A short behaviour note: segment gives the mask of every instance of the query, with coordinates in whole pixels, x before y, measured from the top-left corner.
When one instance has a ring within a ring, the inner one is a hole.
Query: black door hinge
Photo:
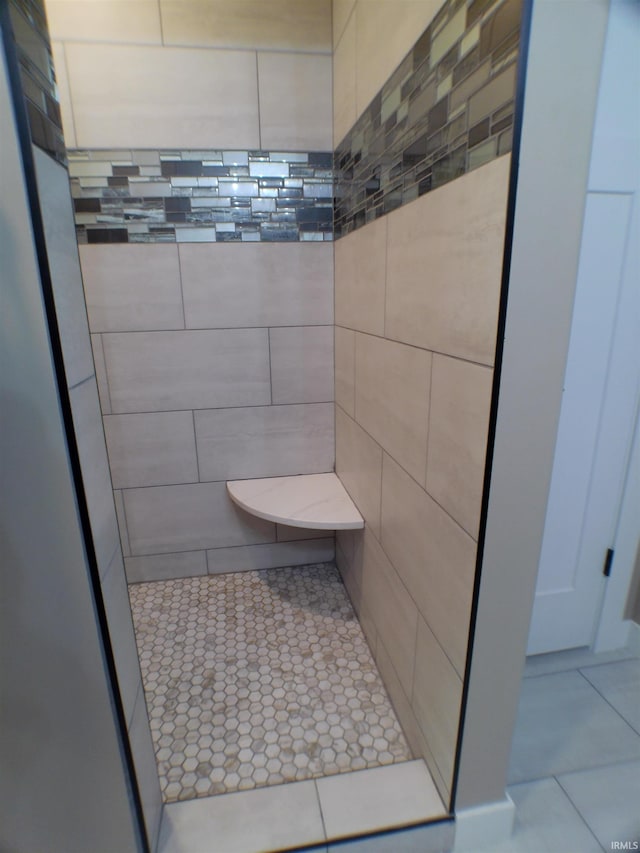
[[[605,577],[609,577],[611,572],[611,568],[613,560],[614,554],[614,549],[610,548],[607,551],[603,567],[603,574]]]

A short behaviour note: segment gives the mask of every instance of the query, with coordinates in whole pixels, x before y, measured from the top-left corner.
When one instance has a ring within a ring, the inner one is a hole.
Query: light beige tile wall
[[[243,0],[239,3],[216,0],[47,0],[46,7],[53,44],[65,136],[69,148],[137,148],[330,150],[332,146],[331,81],[331,0]]]
[[[471,172],[339,240],[335,246],[336,360],[336,471],[366,520],[364,533],[338,534],[337,561],[413,750],[425,757],[444,800],[450,794],[468,639],[489,416],[510,161],[509,155]]]
[[[258,244],[84,245],[79,248],[99,392],[123,552],[129,581],[138,581],[325,561],[334,557],[334,538],[319,531],[293,530],[256,519],[236,507],[226,495],[226,480],[326,472],[334,469],[333,338],[333,249],[328,243]]]
[[[333,0],[333,34],[334,64],[333,68],[334,114],[333,140],[336,147],[408,52],[442,5],[442,0]]]

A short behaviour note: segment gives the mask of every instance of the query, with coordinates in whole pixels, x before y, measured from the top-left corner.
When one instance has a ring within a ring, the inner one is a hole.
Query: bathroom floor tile
[[[572,802],[605,850],[613,850],[613,842],[631,842],[640,843],[640,812],[638,808],[638,800],[640,789],[640,760],[591,770],[576,772],[558,777],[558,781]]]
[[[640,734],[640,659],[636,658],[629,660],[584,668],[580,670],[582,674],[595,688],[612,707]]]
[[[509,776],[510,783],[526,781],[626,760],[640,758],[640,737],[580,673],[575,671],[523,679],[518,715],[512,748]]]
[[[171,802],[326,776],[411,760],[411,755],[338,572],[332,563],[309,566],[208,576],[135,584],[129,590],[151,727],[164,801]]]

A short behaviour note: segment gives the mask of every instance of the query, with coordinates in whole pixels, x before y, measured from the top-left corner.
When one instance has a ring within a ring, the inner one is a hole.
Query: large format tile
[[[136,487],[199,482],[192,411],[116,415],[105,415],[104,424],[110,467],[114,488],[123,489]]]
[[[640,842],[640,811],[637,806],[640,790],[640,760],[627,763],[620,763],[597,769],[577,772],[559,777],[558,781],[603,847],[607,851],[612,849],[612,842]]]
[[[411,49],[442,4],[441,0],[379,0],[373,2],[358,0],[356,12],[357,22],[357,112],[361,114]]]
[[[337,324],[360,331],[381,336],[384,335],[385,309],[385,277],[387,217],[383,217],[341,238],[335,245],[335,311]]]
[[[308,327],[271,328],[269,333],[270,341],[272,388],[272,403],[277,404],[325,402],[334,400],[333,326],[314,326]]]
[[[218,849],[227,853],[258,853],[322,842],[325,837],[320,809],[314,782],[306,781],[289,785],[230,794],[210,799],[173,803],[165,807],[158,849],[159,853],[192,853],[210,850],[213,838]]]
[[[327,853],[449,853],[453,845],[455,828],[453,821],[445,821],[437,823],[414,827],[362,838],[332,843],[327,847]]]
[[[333,59],[333,140],[335,149],[355,123],[357,116],[356,85],[356,16],[352,15],[349,20],[339,42],[336,46]]]
[[[268,334],[266,329],[239,329],[237,330],[118,333],[102,335],[113,412],[118,413],[259,405],[270,403]]]
[[[335,546],[332,538],[311,539],[214,549],[207,551],[208,574],[221,574],[232,572],[271,569],[289,566],[307,565],[320,562],[328,562],[335,557]],[[316,531],[306,531],[308,535]]]
[[[416,605],[370,529],[365,528],[363,536],[363,558],[362,601],[374,622],[378,638],[384,643],[406,694],[411,695],[414,667],[418,613]]]
[[[127,588],[127,582],[122,557],[118,550],[101,585],[102,593],[108,624],[108,632],[117,673],[117,680],[128,726],[132,721],[136,701],[142,682]]]
[[[308,243],[202,244],[182,244],[179,249],[187,328],[219,328],[273,326],[327,325],[333,323],[332,247],[329,243]]]
[[[439,352],[490,365],[494,359],[503,255],[510,156],[504,156],[429,193],[389,215],[386,308],[386,333],[389,337]]]
[[[104,576],[119,545],[119,534],[115,511],[112,487],[96,384],[94,378],[90,379],[71,390],[70,397],[72,414],[92,534],[100,575]]]
[[[335,401],[349,415],[353,418],[355,409],[355,332],[335,325],[334,332],[335,364]]]
[[[210,148],[214,139],[218,148],[255,149],[260,148],[255,52],[223,50],[217,51],[167,47],[67,43],[65,47],[78,146],[90,148],[118,147],[127,148]],[[216,96],[212,97],[213,80]]]
[[[118,42],[134,44],[162,44],[162,36],[159,8],[157,0],[92,0],[88,3],[81,0],[46,0],[47,25],[53,39],[80,41],[98,40],[104,42]]]
[[[568,672],[523,679],[518,715],[512,748],[509,775],[510,782],[523,781],[640,757],[640,737],[578,672]]]
[[[378,538],[380,537],[381,489],[382,473],[382,449],[362,428],[338,407],[336,407],[336,473],[357,506],[367,525]]]
[[[306,54],[258,52],[258,67],[261,147],[268,150],[332,151],[332,121],[331,56]]]
[[[275,541],[275,526],[242,511],[229,499],[224,482],[166,486],[127,490],[123,492],[131,551],[133,556],[269,542]]]
[[[356,0],[333,0],[332,4],[333,42],[334,51],[337,46],[352,11],[356,4]]]
[[[434,354],[431,388],[426,485],[427,490],[458,522],[473,538],[477,540],[481,506],[492,383],[492,372],[490,368]]]
[[[514,826],[511,837],[500,843],[488,846],[476,845],[467,853],[561,853],[579,851],[583,853],[602,853],[601,847],[555,779],[544,779],[537,781],[511,786],[508,792],[516,807]]]
[[[332,403],[311,404],[195,411],[195,423],[201,480],[228,480],[329,472],[334,468],[334,408]]]
[[[183,552],[125,558],[126,576],[129,583],[165,580],[186,577],[192,577],[207,574],[207,560],[205,551],[189,551]]]
[[[640,734],[640,661],[637,657],[629,660],[582,668],[581,673],[636,731]]]
[[[432,354],[419,349],[368,335],[356,334],[355,394],[355,419],[382,447],[420,483],[424,484],[426,468],[430,378]]]
[[[468,534],[417,484],[391,459],[385,454],[383,464],[382,507],[382,544],[392,563],[402,578],[422,614],[460,675],[464,674],[475,569],[476,544]]]
[[[462,696],[462,681],[424,620],[419,616],[416,649],[416,656],[412,705],[417,720],[444,780],[449,787],[452,783]]]
[[[446,813],[423,760],[416,760],[385,767],[375,768],[347,775],[318,779],[316,782],[327,838],[354,836],[367,832],[420,822],[442,816]]]
[[[86,313],[86,309],[75,238],[75,229],[68,174],[64,167],[34,145],[33,152],[37,173],[39,198],[45,235],[49,265],[67,384],[71,388],[92,374],[94,370]]]
[[[270,0],[269,4],[258,0],[244,0],[239,4],[229,4],[228,0],[190,0],[186,3],[182,0],[160,0],[164,40],[165,44],[212,46],[237,48],[331,52],[331,0],[307,0],[302,4],[294,0]]]
[[[184,327],[177,245],[113,245],[84,245],[79,247],[90,327],[92,332],[116,332],[148,330],[180,329]]]

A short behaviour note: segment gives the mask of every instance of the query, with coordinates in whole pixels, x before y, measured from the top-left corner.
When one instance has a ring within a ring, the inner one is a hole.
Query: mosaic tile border
[[[522,0],[448,0],[334,152],[335,189],[334,234],[336,239],[511,150],[517,62],[519,54]]]
[[[62,123],[45,12],[42,0],[10,0],[9,12],[19,63],[21,80],[32,140],[34,144],[49,153],[66,166],[66,153],[62,130]]]
[[[210,150],[188,151],[147,150],[70,150],[68,154],[72,196],[74,201],[78,243],[145,242],[191,242],[322,241],[333,239],[333,177],[331,152],[285,152]]]

